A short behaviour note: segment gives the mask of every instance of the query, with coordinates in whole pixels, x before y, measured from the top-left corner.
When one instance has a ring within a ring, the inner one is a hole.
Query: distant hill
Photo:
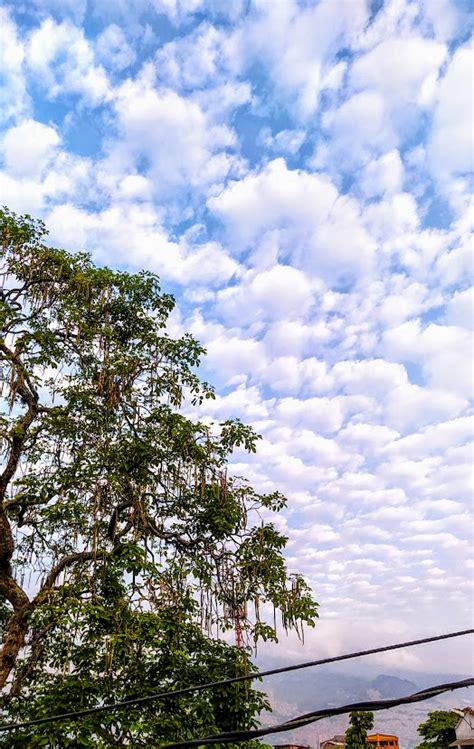
[[[305,710],[314,709],[315,704],[321,707],[328,707],[346,702],[354,702],[366,699],[389,699],[405,695],[417,690],[417,686],[414,682],[389,675],[380,675],[372,679],[334,672],[320,668],[292,672],[274,676],[266,682],[265,688],[270,690],[277,700],[291,694],[291,701],[297,703]]]
[[[374,677],[361,677],[324,668],[318,668],[277,675],[265,680],[263,687],[273,707],[273,713],[267,714],[262,722],[269,724],[283,722],[299,714],[317,709],[367,700],[392,699],[412,693],[430,685],[446,682],[467,677],[442,674],[410,674],[411,678],[389,674],[381,674]],[[417,733],[417,728],[431,710],[465,705],[474,703],[474,689],[445,694],[429,701],[383,711],[375,714],[375,731],[395,734],[399,737],[401,749],[410,749],[421,740]],[[319,741],[338,733],[344,733],[348,725],[347,715],[320,721],[295,731],[262,739],[267,743],[286,743],[291,741],[316,747]]]
[[[411,693],[417,690],[417,685],[413,682],[406,679],[401,679],[397,677],[383,674],[378,676],[370,682],[370,690],[377,692],[380,699],[394,699]]]

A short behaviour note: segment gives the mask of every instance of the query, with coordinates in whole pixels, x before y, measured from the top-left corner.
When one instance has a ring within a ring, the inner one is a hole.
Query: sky
[[[241,418],[263,435],[256,455],[235,454],[233,469],[263,491],[278,489],[288,496],[288,509],[274,521],[288,536],[288,566],[305,574],[320,604],[320,621],[303,645],[287,637],[267,653],[294,659],[331,654],[473,626],[472,431],[472,327],[473,310],[471,225],[473,79],[470,2],[462,0],[38,0],[0,2],[0,203],[46,220],[51,244],[73,250],[88,249],[96,262],[133,271],[145,268],[160,274],[163,288],[177,297],[169,328],[175,336],[190,330],[207,349],[201,375],[216,386],[217,398],[204,404],[199,416],[210,419]],[[373,661],[381,666],[466,672],[472,655],[467,638],[441,645],[402,651]]]

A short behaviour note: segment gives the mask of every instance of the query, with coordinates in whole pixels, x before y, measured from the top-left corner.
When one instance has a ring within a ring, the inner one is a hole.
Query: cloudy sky
[[[288,511],[276,521],[289,536],[288,565],[307,574],[320,604],[321,623],[303,648],[284,639],[279,651],[300,658],[472,626],[471,410],[472,304],[469,207],[473,73],[469,40],[470,0],[36,0],[1,2],[1,203],[46,219],[53,243],[74,250],[88,247],[97,262],[132,270],[147,268],[160,274],[164,288],[177,296],[172,332],[191,330],[208,348],[202,374],[217,386],[218,399],[206,405],[205,416],[217,419],[239,416],[264,435],[256,458],[237,454],[235,471],[248,476],[260,489],[282,489],[289,498]],[[423,669],[467,670],[468,640],[399,654],[385,663]]]

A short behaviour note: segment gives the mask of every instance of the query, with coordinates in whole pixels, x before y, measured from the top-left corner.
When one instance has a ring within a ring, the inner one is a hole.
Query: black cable
[[[143,704],[151,701],[178,696],[239,682],[262,678],[268,676],[341,661],[418,645],[449,639],[474,633],[474,628],[465,630],[379,647],[301,663],[248,674],[234,677],[223,680],[187,687],[171,691],[156,693],[140,697],[133,697],[114,703],[100,705],[78,711],[63,713],[20,723],[7,724],[0,727],[0,732],[69,719],[70,720],[88,715],[112,710],[130,706]]]
[[[474,686],[474,677],[464,680],[435,686],[405,697],[389,700],[369,701],[318,710],[297,717],[289,721],[264,728],[245,731],[234,731],[217,734],[165,745],[160,745],[158,749],[185,749],[189,747],[226,743],[232,743],[246,741],[271,734],[284,732],[305,726],[321,719],[355,711],[370,711],[374,712],[429,699],[447,691]]]

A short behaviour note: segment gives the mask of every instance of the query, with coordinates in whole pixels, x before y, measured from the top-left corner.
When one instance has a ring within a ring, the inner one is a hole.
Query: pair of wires
[[[296,717],[286,722],[254,730],[225,732],[213,735],[165,745],[160,745],[159,749],[186,749],[190,747],[227,743],[233,743],[257,739],[270,734],[285,732],[303,727],[322,719],[356,711],[377,711],[389,709],[402,705],[417,703],[437,696],[446,692],[474,686],[474,677],[463,680],[437,685],[401,698],[387,700],[367,701],[313,711]]]
[[[57,714],[23,722],[0,725],[0,733],[28,728],[43,724],[76,720],[89,715],[114,711],[127,707],[136,706],[228,685],[275,675],[366,656],[474,634],[474,628],[428,637],[335,656],[252,673],[231,678],[187,687],[175,690],[128,698],[119,702],[99,705],[81,710]],[[396,700],[385,700],[359,703],[311,712],[275,726],[247,731],[234,731],[172,744],[164,745],[162,749],[176,749],[193,746],[244,741],[273,733],[286,731],[301,727],[320,719],[353,711],[366,710],[376,711],[424,700],[451,690],[474,686],[474,678],[438,685]]]

